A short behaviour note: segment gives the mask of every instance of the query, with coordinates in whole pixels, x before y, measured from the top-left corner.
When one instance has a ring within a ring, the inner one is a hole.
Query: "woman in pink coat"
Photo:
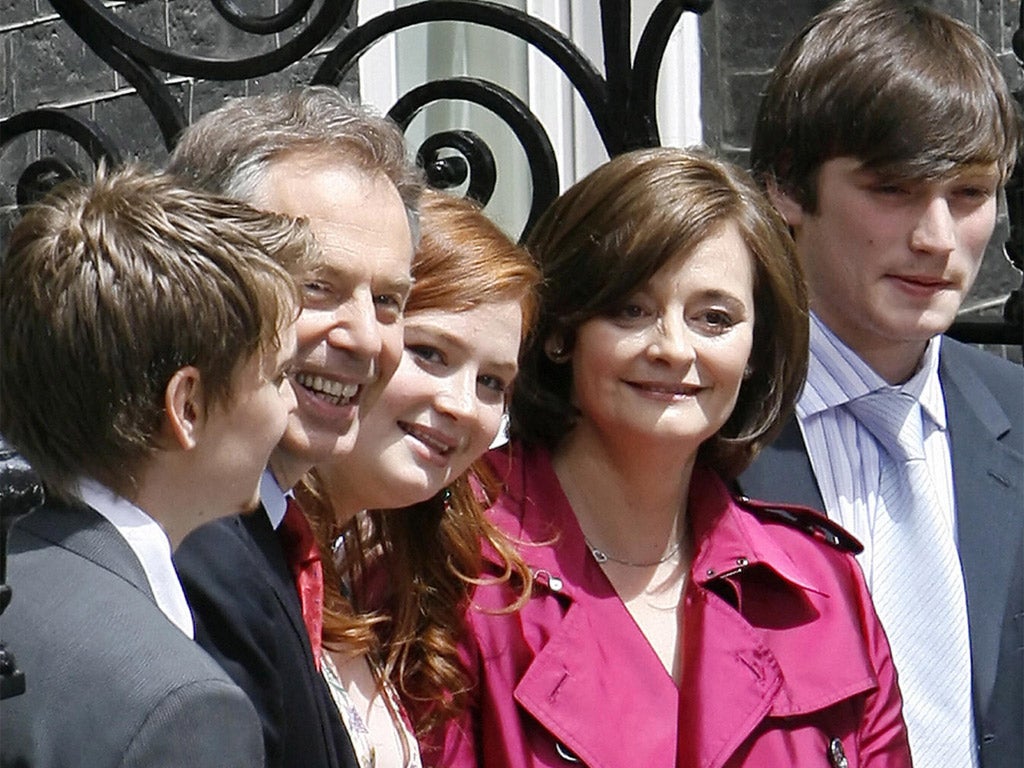
[[[806,371],[807,299],[787,230],[744,172],[703,154],[668,148],[631,152],[607,163],[561,196],[540,221],[529,242],[544,274],[539,330],[526,350],[511,408],[512,442],[488,457],[504,489],[493,505],[491,517],[515,542],[534,576],[531,595],[518,610],[508,608],[520,597],[515,583],[488,580],[502,572],[494,559],[466,611],[467,632],[461,656],[473,683],[470,709],[424,740],[425,764],[452,768],[580,765],[631,768],[743,766],[910,766],[909,753],[891,656],[852,553],[860,547],[848,534],[808,509],[764,505],[731,495],[727,485],[789,415]]]

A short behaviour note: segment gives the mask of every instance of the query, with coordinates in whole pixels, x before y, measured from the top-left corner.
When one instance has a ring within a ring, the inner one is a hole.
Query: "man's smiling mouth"
[[[317,397],[333,405],[341,405],[348,404],[358,393],[360,388],[358,384],[351,382],[343,382],[321,376],[302,373],[298,373],[293,376],[295,382]]]

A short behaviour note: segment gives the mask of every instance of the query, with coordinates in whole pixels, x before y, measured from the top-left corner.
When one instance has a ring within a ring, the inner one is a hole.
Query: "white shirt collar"
[[[269,468],[264,470],[260,484],[260,497],[263,507],[272,526],[276,530],[280,525],[286,513],[287,505],[287,495],[277,482]]]
[[[844,404],[863,395],[890,386],[867,363],[841,340],[812,311],[810,326],[810,355],[807,383],[797,405],[797,413],[801,419]],[[912,396],[919,401],[923,411],[939,429],[946,430],[945,407],[938,372],[941,335],[936,335],[928,343],[917,371],[906,383],[895,388]]]
[[[190,638],[194,638],[194,627],[193,618],[171,558],[172,554],[170,542],[165,532],[156,521],[139,508],[101,484],[89,478],[80,478],[78,486],[78,496],[113,525],[128,544],[142,565],[157,605],[169,620]]]

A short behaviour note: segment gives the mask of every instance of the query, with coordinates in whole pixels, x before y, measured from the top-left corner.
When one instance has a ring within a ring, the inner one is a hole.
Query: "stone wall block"
[[[261,36],[239,30],[212,10],[208,1],[187,0],[171,4],[168,31],[169,44],[172,49],[197,55],[236,59],[252,56],[274,49],[280,45],[279,35]],[[273,6],[261,1],[240,4],[246,11],[259,15],[273,12]],[[286,31],[287,36],[295,33]]]
[[[41,105],[91,99],[115,87],[114,71],[89,49],[61,19],[27,27],[11,37],[10,60],[16,64],[14,111],[23,111]]]
[[[44,2],[41,8],[39,0],[0,0],[0,23],[6,26],[20,25],[38,19],[45,14],[49,15],[53,13],[52,9]]]

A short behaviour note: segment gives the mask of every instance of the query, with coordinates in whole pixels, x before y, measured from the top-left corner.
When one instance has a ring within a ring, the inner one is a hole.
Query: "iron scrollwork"
[[[1018,156],[1017,163],[1005,187],[1009,231],[1008,238],[1004,245],[1005,258],[1022,276],[1021,288],[1011,291],[1003,306],[1001,321],[977,321],[963,320],[955,322],[948,334],[966,343],[1000,345],[1024,347],[1024,157]],[[1018,66],[1024,69],[1024,3],[1019,8],[1018,27],[1012,38],[1011,44]],[[1015,95],[1024,112],[1024,86]]]
[[[319,10],[299,32],[276,48],[250,56],[225,58],[183,53],[131,28],[100,0],[49,0],[55,9],[76,33],[94,50],[99,46],[112,46],[137,61],[167,73],[210,80],[242,80],[276,72],[306,56],[343,24],[356,0],[331,0],[322,4]],[[278,14],[268,17],[245,15],[231,0],[211,0],[219,14],[239,30],[266,36],[283,31],[300,20],[312,4],[312,0],[297,0]]]
[[[489,0],[423,0],[382,14],[348,31],[324,58],[310,81],[338,86],[365,52],[388,35],[423,23],[458,22],[486,27],[519,39],[551,61],[579,95],[609,156],[636,148],[661,144],[655,105],[658,79],[668,40],[684,12],[704,14],[714,0],[660,0],[643,27],[635,54],[631,53],[631,3],[627,0],[599,0],[604,73],[564,33],[524,12]],[[50,0],[61,17],[94,52],[131,84],[158,126],[164,147],[170,150],[187,121],[162,74],[216,81],[243,80],[280,72],[323,47],[351,16],[356,0],[292,0],[269,16],[244,12],[238,0],[209,0],[214,12],[235,30],[273,42],[279,35],[286,39],[268,50],[228,57],[184,53],[137,30],[101,0]],[[544,126],[519,96],[498,84],[468,75],[430,81],[401,96],[388,112],[405,130],[419,112],[437,101],[467,101],[489,110],[508,126],[527,155],[533,194],[523,235],[559,190],[557,159]],[[431,184],[440,187],[466,186],[464,193],[486,204],[494,192],[498,172],[493,153],[482,137],[460,125],[427,137],[416,150]],[[120,152],[96,123],[59,110],[35,109],[0,121],[0,149],[29,130],[61,133],[85,149],[90,161],[120,162]],[[959,321],[951,333],[974,343],[1021,345],[1024,341],[1024,302],[1021,290],[1014,290],[1006,302],[1002,321]],[[68,158],[44,158],[28,165],[18,180],[18,204],[35,199],[59,179],[84,173]],[[1024,263],[1024,174],[1020,164],[1006,189],[1011,224],[1006,256],[1018,270]],[[1019,61],[1024,61],[1024,8],[1012,44]]]
[[[506,122],[522,145],[530,162],[533,198],[525,229],[529,230],[543,211],[558,195],[558,169],[554,149],[542,125],[524,103],[512,93],[498,85],[473,78],[459,77],[425,84],[411,90],[400,99],[389,112],[389,116],[405,130],[415,115],[431,102],[441,99],[460,99],[476,103],[490,110]],[[455,186],[468,179],[467,195],[486,205],[494,191],[496,175],[493,152],[479,136],[470,131],[446,131],[427,138],[417,151],[417,158],[426,170],[428,181],[434,186]],[[463,164],[453,164],[451,158],[442,157],[442,150],[455,150],[463,160]],[[465,175],[451,175],[454,168],[465,168]]]
[[[520,39],[545,55],[560,69],[581,98],[610,157],[630,149],[660,144],[656,114],[656,89],[662,58],[673,29],[684,11],[703,13],[711,6],[711,0],[663,0],[654,10],[643,31],[634,64],[630,51],[630,3],[619,0],[602,0],[600,6],[605,68],[604,77],[566,34],[520,10],[482,0],[425,0],[381,15],[352,30],[328,55],[314,76],[313,83],[337,84],[367,50],[386,36],[420,24],[441,21],[456,21],[488,27]],[[404,95],[388,114],[404,127],[430,102],[443,99],[471,101],[491,110],[508,124],[528,157],[533,188],[530,210],[523,233],[527,233],[542,211],[558,194],[558,165],[550,139],[542,124],[521,99],[499,85],[468,77],[451,77],[424,84]],[[486,204],[494,185],[477,180],[493,178],[493,152],[465,156],[459,141],[446,142],[430,136],[418,150],[428,169],[442,169],[448,184],[469,180],[468,194]],[[440,156],[441,151],[452,151],[462,158],[457,167],[466,169],[466,177],[449,179],[452,162]]]
[[[94,165],[104,162],[114,166],[121,162],[121,152],[98,124],[65,110],[46,108],[39,108],[14,115],[0,123],[0,149],[22,136],[38,131],[50,131],[64,135],[84,150]],[[17,204],[22,207],[37,200],[61,181],[74,177],[83,177],[84,173],[75,161],[69,157],[50,156],[42,158],[28,165],[17,179],[16,194]]]
[[[350,14],[356,0],[327,0],[294,35],[280,45],[254,55],[223,58],[180,52],[135,29],[100,0],[49,0],[60,16],[97,56],[130,83],[156,122],[165,148],[169,151],[187,122],[179,104],[157,71],[172,75],[218,81],[244,80],[280,71],[306,57],[340,28]],[[0,150],[29,131],[42,131],[62,135],[85,148],[94,165],[102,160],[115,164],[121,161],[121,153],[97,124],[65,110],[35,109],[0,120]],[[232,0],[209,0],[218,14],[237,30],[265,37],[282,33],[305,20],[316,0],[295,0],[274,15],[262,16],[244,13]],[[39,197],[56,183],[70,175],[84,177],[86,173],[67,158],[51,157],[29,164],[17,181],[19,207]]]

